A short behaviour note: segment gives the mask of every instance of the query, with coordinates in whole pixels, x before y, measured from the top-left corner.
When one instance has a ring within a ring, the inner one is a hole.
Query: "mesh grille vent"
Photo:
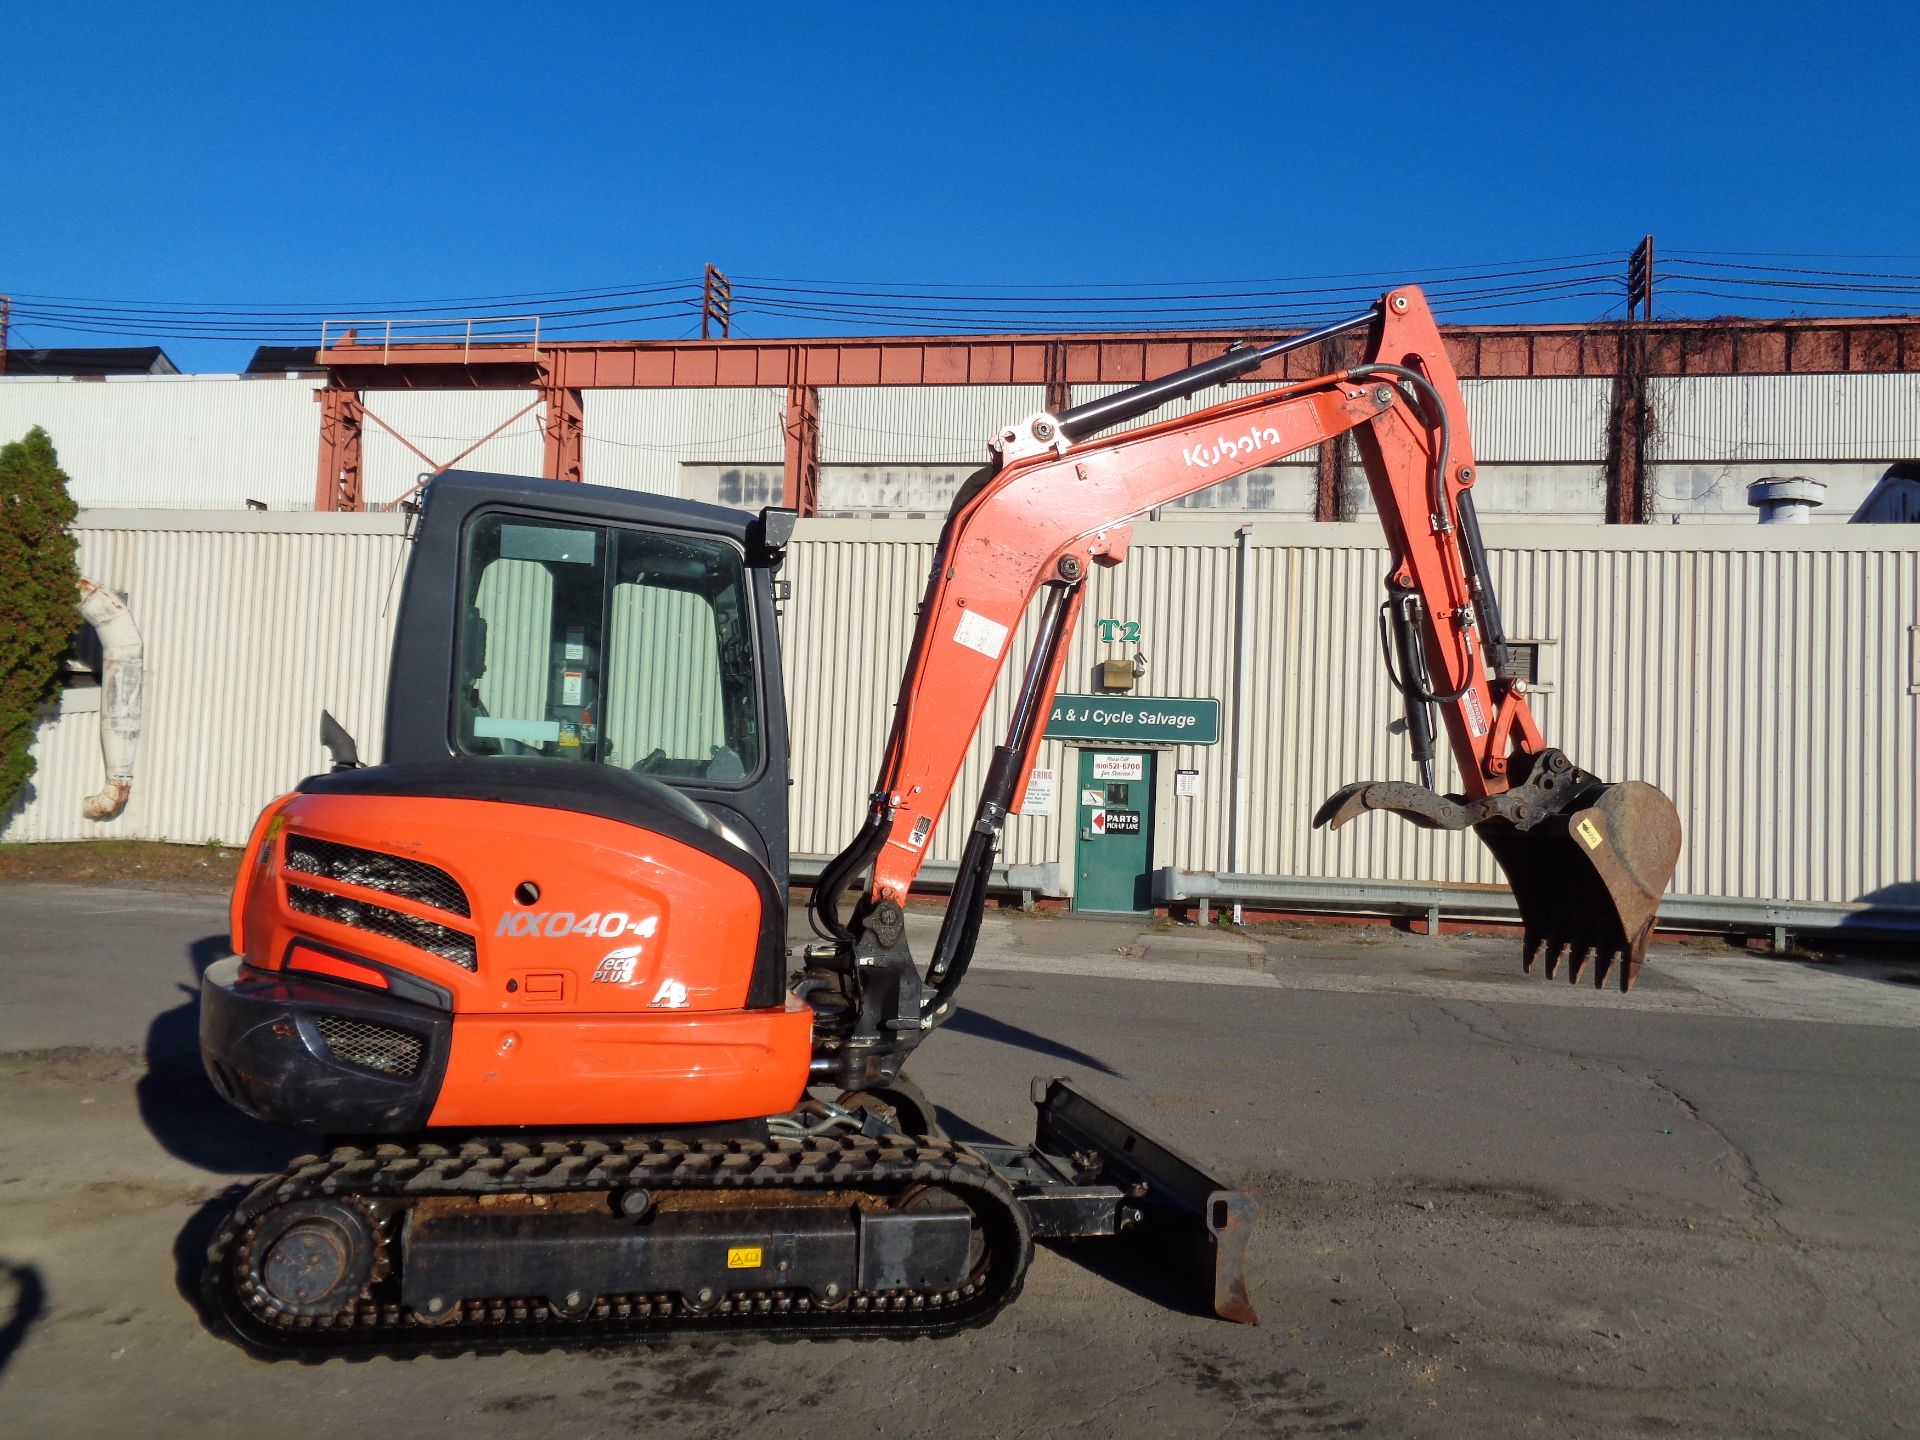
[[[477,970],[475,938],[437,923],[361,901],[288,882],[287,901],[293,910],[368,931],[425,950],[471,971]]]
[[[296,833],[288,836],[285,848],[285,868],[399,896],[464,918],[471,914],[468,898],[460,885],[445,871],[426,863]]]
[[[393,1076],[410,1077],[419,1072],[426,1045],[421,1038],[402,1029],[336,1015],[321,1015],[314,1021],[330,1052],[343,1062]]]

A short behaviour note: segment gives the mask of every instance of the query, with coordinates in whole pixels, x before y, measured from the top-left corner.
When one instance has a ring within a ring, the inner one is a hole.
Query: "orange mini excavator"
[[[978,933],[996,838],[1023,793],[1092,567],[1123,561],[1134,516],[1307,447],[1354,434],[1391,551],[1381,625],[1420,780],[1343,788],[1316,821],[1337,826],[1372,808],[1482,837],[1510,879],[1525,926],[1525,963],[1632,984],[1679,848],[1675,808],[1649,785],[1603,783],[1545,744],[1513,673],[1472,501],[1474,462],[1459,388],[1423,296],[1401,288],[1344,325],[1223,356],[1150,383],[1006,429],[954,500],[930,576],[865,826],[819,878],[810,909],[822,943],[787,950],[788,746],[774,616],[792,511],[742,512],[591,486],[453,473],[431,484],[412,546],[392,657],[383,764],[359,766],[349,737],[322,718],[333,767],[267,806],[252,833],[231,905],[233,955],[205,973],[200,1040],[219,1093],[254,1117],[331,1137],[335,1147],[253,1187],[214,1236],[205,1276],[210,1309],[258,1353],[314,1355],[595,1343],[694,1329],[838,1336],[937,1333],[984,1322],[1018,1294],[1035,1239],[1160,1232],[1207,1254],[1217,1312],[1252,1320],[1241,1264],[1252,1202],[1060,1081],[1037,1085],[1032,1146],[951,1143],[901,1067],[952,1014]],[[903,908],[1020,622],[1038,598],[1038,621],[1004,741],[995,749],[936,945],[924,967],[909,954]],[[1366,362],[1103,439],[1099,432],[1348,330],[1365,330]],[[1437,711],[1452,747],[1461,794],[1433,789]]]

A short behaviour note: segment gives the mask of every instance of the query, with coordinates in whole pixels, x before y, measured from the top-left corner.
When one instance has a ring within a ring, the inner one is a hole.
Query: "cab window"
[[[745,781],[761,763],[759,700],[744,561],[737,549],[719,539],[546,521],[517,515],[483,514],[470,522],[465,545],[454,722],[455,744],[468,754],[530,756],[614,765],[647,775],[725,783]]]

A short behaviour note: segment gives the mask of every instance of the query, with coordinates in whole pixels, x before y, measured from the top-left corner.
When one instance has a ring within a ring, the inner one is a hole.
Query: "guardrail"
[[[990,869],[987,886],[989,894],[1018,895],[1023,909],[1031,909],[1037,897],[1059,897],[1063,895],[1057,863],[1025,865],[998,865]],[[916,884],[917,890],[950,891],[958,873],[957,862],[928,861],[921,866]],[[796,854],[790,857],[790,879],[793,884],[813,885],[832,856]]]
[[[1430,936],[1443,918],[1494,920],[1517,924],[1519,914],[1511,893],[1503,886],[1466,886],[1397,881],[1196,872],[1167,867],[1154,871],[1153,894],[1157,904],[1198,903],[1203,925],[1213,904],[1226,903],[1266,909],[1331,913],[1404,915],[1424,918]],[[1659,928],[1770,935],[1775,950],[1787,950],[1793,933],[1837,932],[1877,939],[1920,938],[1920,907],[1867,903],[1853,904],[1773,901],[1735,897],[1668,895],[1661,901]]]
[[[540,315],[399,319],[325,320],[321,328],[320,351],[347,346],[380,349],[379,364],[391,363],[394,344],[459,347],[463,363],[471,359],[474,345],[514,345],[537,351],[540,345]]]
[[[1197,905],[1203,926],[1215,904],[1238,904],[1259,909],[1328,914],[1404,916],[1424,919],[1427,935],[1436,934],[1442,919],[1519,923],[1518,909],[1507,887],[1451,885],[1405,881],[1195,872],[1167,866],[1154,871],[1152,890],[1155,905]],[[1776,951],[1788,949],[1795,934],[1840,933],[1875,939],[1920,939],[1920,907],[1870,903],[1785,902],[1735,897],[1668,895],[1660,903],[1660,929],[1767,935]],[[989,893],[1018,896],[1023,908],[1031,908],[1038,897],[1063,897],[1059,864],[997,865],[989,872]],[[952,862],[929,861],[921,868],[917,888],[935,892],[951,890],[959,866]],[[791,881],[797,885],[813,885],[831,856],[795,854],[790,861]]]

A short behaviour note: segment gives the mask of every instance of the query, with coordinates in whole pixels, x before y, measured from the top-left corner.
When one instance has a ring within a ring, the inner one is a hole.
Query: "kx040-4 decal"
[[[659,915],[650,915],[634,918],[624,911],[595,912],[580,916],[565,911],[547,912],[509,910],[502,914],[495,931],[497,937],[522,938],[564,938],[570,936],[593,936],[612,939],[626,934],[648,939],[657,933]]]

